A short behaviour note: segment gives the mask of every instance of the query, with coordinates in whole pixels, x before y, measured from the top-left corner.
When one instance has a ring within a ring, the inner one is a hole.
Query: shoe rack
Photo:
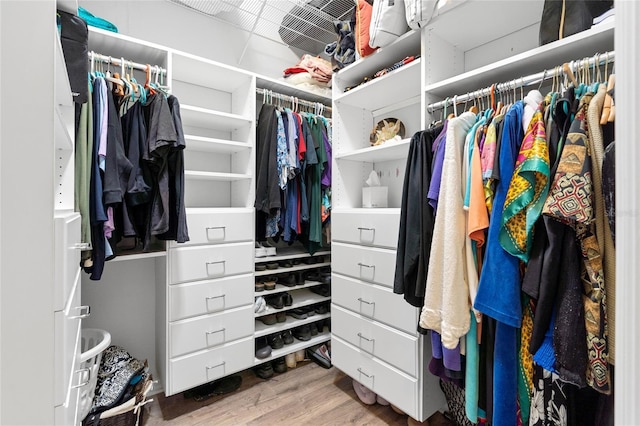
[[[262,358],[255,357],[255,366],[283,357],[286,355],[330,340],[330,328],[327,323],[331,316],[328,307],[331,297],[326,293],[322,294],[321,287],[330,285],[320,281],[304,278],[310,275],[319,275],[321,270],[328,270],[331,264],[330,258],[331,250],[321,250],[310,256],[301,246],[277,248],[276,256],[255,257],[256,268],[255,275],[256,284],[271,281],[276,277],[275,288],[254,291],[255,299],[262,297],[266,300],[272,297],[277,297],[287,293],[291,295],[291,304],[278,309],[267,303],[264,311],[255,313],[255,329],[254,336],[257,350],[260,340],[290,330],[294,336],[293,343],[287,344],[280,348],[272,350],[269,356]],[[309,340],[300,340],[296,335],[296,329],[304,325],[315,326],[319,321],[323,321],[322,331],[310,336]],[[299,319],[291,315],[294,310],[298,311],[325,303],[327,307],[326,313],[316,313],[311,309],[314,314],[305,318]],[[268,326],[263,321],[267,316],[276,314],[284,315],[285,320]],[[285,278],[295,276],[295,286],[292,282],[285,286]]]

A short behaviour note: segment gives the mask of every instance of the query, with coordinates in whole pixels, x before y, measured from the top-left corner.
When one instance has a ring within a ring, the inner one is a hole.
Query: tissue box
[[[367,208],[386,208],[388,205],[388,188],[385,186],[380,186],[376,187],[362,187],[362,207]]]

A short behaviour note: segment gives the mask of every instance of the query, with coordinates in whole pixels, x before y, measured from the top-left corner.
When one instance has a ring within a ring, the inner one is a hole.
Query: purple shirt
[[[442,130],[435,140],[434,140],[432,149],[435,149],[435,154],[433,160],[433,168],[427,197],[429,205],[434,209],[434,214],[436,213],[440,188],[443,163],[444,159],[446,140],[446,135],[448,124],[448,119],[444,124]]]

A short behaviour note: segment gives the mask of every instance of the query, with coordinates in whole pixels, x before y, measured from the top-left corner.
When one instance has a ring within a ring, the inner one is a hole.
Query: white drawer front
[[[189,231],[190,241],[178,244],[174,241],[170,242],[170,247],[175,248],[187,245],[208,244],[214,244],[245,241],[253,241],[254,234],[253,229],[254,220],[252,210],[242,209],[187,209],[187,224]]]
[[[167,396],[180,392],[248,368],[254,366],[254,339],[252,337],[203,352],[170,361],[170,371],[169,375],[171,379],[169,392]]]
[[[81,317],[87,313],[81,307],[80,277],[79,272],[76,276],[75,284],[72,288],[71,298],[68,304],[63,311],[54,312],[54,322],[55,336],[54,341],[55,365],[58,367],[54,369],[55,374],[54,406],[66,404],[70,389],[72,385],[77,385],[83,378],[87,379],[85,374],[76,373],[80,352]]]
[[[55,272],[54,297],[54,311],[58,311],[62,310],[68,301],[77,272],[79,268],[81,248],[79,245],[81,237],[81,217],[79,213],[69,213],[56,215],[54,222],[56,267]]]
[[[395,270],[396,254],[394,250],[369,247],[356,246],[348,244],[338,243],[332,243],[332,270],[339,273],[365,281],[376,283],[386,287],[393,288]]]
[[[176,283],[217,278],[251,272],[253,270],[254,246],[252,242],[210,246],[182,247],[169,251],[171,283]]]
[[[365,317],[370,318],[413,335],[417,335],[417,327],[419,310],[406,302],[401,295],[395,294],[390,290],[333,273],[331,289],[332,293],[332,302],[337,305],[359,314]]]
[[[202,282],[188,283],[169,286],[169,322],[191,317],[219,312],[228,309],[253,304],[254,300],[254,279],[252,275],[237,276]]]
[[[333,306],[331,311],[332,323],[332,333],[364,351],[373,355],[402,370],[413,377],[417,377],[417,370],[419,351],[417,336],[411,336],[370,320],[339,307]]]
[[[417,380],[382,362],[362,350],[350,345],[339,338],[332,338],[332,364],[365,386],[397,406],[409,415],[417,417],[417,402],[419,393]]]
[[[332,241],[352,243],[366,245],[384,247],[396,250],[399,229],[400,213],[400,209],[360,209],[351,211],[332,211]]]
[[[170,357],[175,357],[197,351],[218,346],[237,339],[253,335],[255,322],[252,305],[215,314],[181,321],[169,324]]]

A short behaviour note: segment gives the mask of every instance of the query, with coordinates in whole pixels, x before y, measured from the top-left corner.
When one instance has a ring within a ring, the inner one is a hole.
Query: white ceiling
[[[334,30],[333,22],[337,20],[348,20],[355,5],[354,0],[167,0],[182,6],[206,15],[214,19],[228,23],[248,32],[250,37],[254,35],[261,36],[296,49],[313,54],[321,53],[326,45],[336,40],[337,36]]]

